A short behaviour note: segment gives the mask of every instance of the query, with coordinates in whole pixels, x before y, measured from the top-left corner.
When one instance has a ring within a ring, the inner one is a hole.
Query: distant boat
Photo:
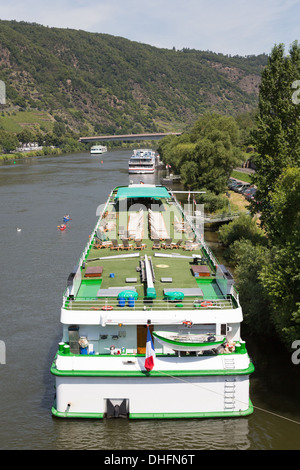
[[[64,231],[67,227],[67,225],[66,224],[62,224],[59,226],[57,227],[62,231]]]
[[[106,146],[98,145],[94,145],[96,146],[92,146],[90,150],[90,154],[92,155],[93,153],[94,155],[101,154],[107,152],[107,148]]]
[[[63,222],[68,222],[70,219],[70,215],[64,215],[63,219],[65,221]]]
[[[17,231],[20,232],[21,232],[21,228],[18,228],[17,226]]]
[[[129,161],[128,168],[128,172],[131,174],[153,174],[155,171],[156,160],[155,155],[155,151],[148,149],[135,149]]]

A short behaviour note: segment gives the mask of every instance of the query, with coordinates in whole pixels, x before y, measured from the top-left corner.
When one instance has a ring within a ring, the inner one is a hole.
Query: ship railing
[[[238,305],[239,305],[239,294],[235,286],[233,285],[231,289],[231,294],[232,296],[235,300]]]
[[[113,191],[112,191],[108,199],[101,209],[99,213],[97,214],[98,218],[97,222],[94,228],[91,233],[91,235],[79,259],[79,265],[82,265],[82,263],[85,259],[86,255],[87,254],[89,250],[95,234],[100,226],[104,213],[108,210],[108,205],[112,203],[111,202]]]
[[[233,309],[234,307],[231,296],[209,299],[188,299],[172,301],[163,299],[131,299],[121,302],[117,299],[105,298],[78,297],[74,300],[64,296],[63,303],[63,308],[70,310],[99,310],[103,309],[126,310],[172,310],[176,309],[191,310],[200,309],[204,310],[219,309]]]
[[[76,267],[76,272],[74,278],[81,280],[81,272],[82,266],[84,262],[91,247],[94,237],[101,222],[101,220],[110,203],[113,192],[112,191],[105,205],[101,208],[96,225],[92,231],[88,241],[79,258]],[[76,284],[71,285],[70,284],[66,290],[66,296],[71,294],[76,297],[81,283],[77,281]]]
[[[172,196],[176,206],[184,218],[190,226],[196,237],[200,242],[202,246],[202,247],[205,251],[207,256],[210,260],[215,269],[217,269],[218,263],[211,250],[207,245],[204,240],[203,234],[199,227],[195,224],[194,220],[195,218],[188,213],[184,211],[182,207],[173,193]]]

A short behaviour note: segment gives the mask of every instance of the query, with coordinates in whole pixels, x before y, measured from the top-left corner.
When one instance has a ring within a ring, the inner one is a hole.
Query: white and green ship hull
[[[62,339],[50,370],[55,378],[55,398],[52,412],[54,416],[64,418],[85,418],[128,417],[134,419],[150,419],[228,417],[245,416],[253,412],[249,392],[249,378],[254,369],[240,334],[240,327],[243,317],[237,294],[229,277],[219,265],[192,225],[184,233],[176,221],[184,215],[174,196],[164,188],[150,185],[134,185],[127,188],[116,188],[111,194],[75,270],[70,275],[61,310]],[[143,246],[133,237],[129,237],[130,248],[125,247],[119,234],[124,226],[133,227],[128,219],[125,226],[118,194],[142,199],[145,209],[136,211],[136,226]],[[152,235],[151,214],[146,203],[152,197],[161,204],[163,216],[172,208],[174,222],[168,226],[166,218],[163,229],[171,232],[173,242],[161,239],[159,249]],[[151,370],[145,368],[147,330],[151,332],[155,351],[154,364]],[[113,221],[116,225],[105,231],[106,246],[99,242],[100,228]],[[208,339],[203,342],[182,344],[182,339],[187,336],[196,340],[203,337]],[[187,243],[176,243],[176,230]],[[175,343],[169,340],[171,334],[176,336]],[[188,240],[193,239],[192,254]],[[200,277],[195,275],[195,271],[200,272]],[[110,244],[116,238],[118,243]]]

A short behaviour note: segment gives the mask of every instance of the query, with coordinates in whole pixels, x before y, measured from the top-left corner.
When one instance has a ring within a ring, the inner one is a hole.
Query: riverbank
[[[10,153],[8,154],[0,154],[0,164],[10,162],[17,160],[24,159],[31,157],[57,156],[59,156],[72,153],[75,154],[82,152],[88,152],[89,148],[83,144],[77,143],[77,141],[75,146],[72,142],[64,145],[60,147],[50,147],[48,146],[38,150],[32,151]],[[146,146],[144,142],[138,144],[130,145],[122,143],[118,145],[114,144],[110,150],[129,150],[135,148],[142,148]]]
[[[31,157],[55,156],[62,155],[64,152],[59,148],[43,147],[45,148],[39,150],[33,151],[24,152],[20,152],[8,154],[1,154],[0,157],[0,164],[3,163],[16,160],[25,159]]]

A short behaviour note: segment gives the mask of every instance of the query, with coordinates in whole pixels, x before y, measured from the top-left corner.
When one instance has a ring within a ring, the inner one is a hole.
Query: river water
[[[300,449],[300,424],[299,380],[300,366],[293,365],[290,358],[276,346],[265,345],[263,339],[245,338],[256,369],[251,381],[251,396],[255,411],[250,417],[235,419],[209,419],[141,421],[117,420],[63,420],[51,416],[54,393],[54,379],[50,373],[50,366],[61,338],[60,309],[68,275],[76,263],[97,220],[96,211],[98,205],[104,203],[112,187],[130,182],[127,167],[130,150],[115,150],[96,157],[87,153],[52,157],[30,158],[0,165],[0,238],[1,246],[0,319],[0,340],[6,347],[5,363],[0,364],[0,418],[0,449],[5,450],[59,450],[92,449],[105,451],[118,450],[206,450]],[[57,227],[65,213],[70,213],[71,219],[65,232],[60,232]],[[213,233],[207,232],[207,237],[213,249],[219,247]],[[149,177],[148,182],[159,181],[159,175]]]

